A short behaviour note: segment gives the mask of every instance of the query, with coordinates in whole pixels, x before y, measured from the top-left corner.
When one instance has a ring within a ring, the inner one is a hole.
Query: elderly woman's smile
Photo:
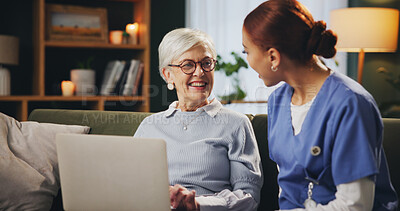
[[[190,82],[188,85],[195,88],[196,89],[203,89],[207,84],[206,82],[198,81],[193,81],[195,82]]]

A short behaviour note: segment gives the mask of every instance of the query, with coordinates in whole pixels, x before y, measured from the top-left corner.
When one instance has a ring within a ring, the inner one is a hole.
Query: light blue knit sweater
[[[167,111],[154,114],[144,119],[134,135],[136,137],[161,138],[167,142],[167,149],[170,185],[180,184],[189,189],[194,189],[198,195],[204,195],[195,198],[201,206],[201,210],[206,210],[207,207],[213,210],[252,210],[257,206],[260,196],[260,191],[263,181],[261,173],[261,162],[253,129],[249,120],[245,115],[230,110],[223,107],[215,98],[211,103],[192,112],[183,112],[176,108],[177,102],[172,103]]]

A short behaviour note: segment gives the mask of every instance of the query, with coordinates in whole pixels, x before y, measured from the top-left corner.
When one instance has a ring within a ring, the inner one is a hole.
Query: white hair
[[[173,30],[166,34],[160,44],[158,49],[159,55],[159,71],[162,78],[166,81],[166,80],[162,72],[162,68],[168,68],[168,64],[179,58],[180,56],[189,50],[200,45],[206,47],[207,50],[212,56],[215,60],[217,55],[214,44],[210,36],[204,32],[196,29],[184,28],[180,28]]]

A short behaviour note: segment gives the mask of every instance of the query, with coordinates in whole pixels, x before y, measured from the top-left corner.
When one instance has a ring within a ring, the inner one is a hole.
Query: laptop
[[[80,134],[57,134],[56,139],[63,204],[65,210],[125,210],[144,211],[155,210],[159,211],[170,210],[169,189],[166,148],[165,140],[159,139],[136,138],[125,136],[120,136]]]

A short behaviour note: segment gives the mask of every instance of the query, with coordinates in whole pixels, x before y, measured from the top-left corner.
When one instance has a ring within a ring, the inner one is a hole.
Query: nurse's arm
[[[336,198],[325,205],[318,204],[316,208],[310,209],[293,209],[290,211],[301,211],[305,210],[310,211],[316,211],[345,210],[353,210],[357,211],[372,210],[374,201],[375,183],[369,178],[366,177],[349,183],[341,184],[337,186]]]

